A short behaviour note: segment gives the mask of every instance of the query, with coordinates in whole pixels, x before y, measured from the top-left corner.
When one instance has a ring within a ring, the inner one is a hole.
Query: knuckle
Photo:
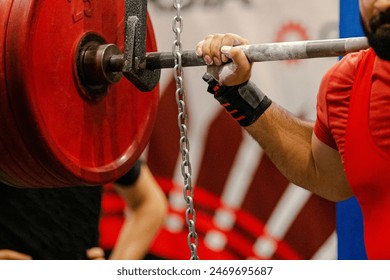
[[[215,36],[212,34],[208,34],[205,38],[205,40],[210,40]]]
[[[220,33],[216,33],[214,36],[215,39],[222,39],[224,36],[224,34]]]

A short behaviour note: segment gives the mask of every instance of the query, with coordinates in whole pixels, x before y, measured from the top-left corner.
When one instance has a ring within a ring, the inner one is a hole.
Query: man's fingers
[[[213,63],[213,61],[211,51],[211,43],[213,39],[214,36],[213,35],[208,35],[202,42],[201,44],[201,48],[200,52],[203,56],[203,58],[206,64],[208,65],[212,65]]]
[[[224,35],[222,34],[215,34],[212,38],[211,42],[210,43],[210,56],[212,60],[213,64],[218,66],[222,64],[221,51],[222,44],[224,37]]]
[[[93,260],[104,260],[105,258],[105,254],[103,249],[99,247],[94,247],[89,249],[88,249],[86,253],[88,258],[88,259]]]
[[[250,43],[249,41],[233,33],[228,33],[226,34],[221,34],[209,35],[202,41],[198,43],[195,50],[197,55],[202,56],[205,62],[208,66],[207,71],[222,84],[229,86],[240,84],[249,80],[251,73],[251,67],[252,65],[248,60],[244,52],[241,48],[235,48],[233,47]],[[230,58],[234,63],[228,63]]]
[[[32,257],[26,254],[22,253],[12,250],[4,249],[5,250],[0,250],[0,259],[5,260],[31,260],[32,258]]]
[[[197,55],[198,56],[202,56],[202,48],[204,41],[203,39],[202,41],[198,42],[197,46],[196,44],[195,52]]]
[[[215,65],[219,66],[223,63],[225,63],[230,59],[225,55],[227,54],[220,49],[225,46],[229,47],[247,44],[250,42],[243,38],[238,35],[231,33],[226,34],[221,34],[209,35],[203,40],[199,42],[196,46],[195,51],[198,56],[204,56],[205,63],[208,65]]]
[[[224,35],[221,45],[224,46],[236,46],[249,44],[249,41],[246,39],[236,34],[232,33],[228,33]]]

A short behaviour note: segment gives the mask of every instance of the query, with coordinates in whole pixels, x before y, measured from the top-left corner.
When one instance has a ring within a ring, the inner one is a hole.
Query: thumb
[[[232,60],[238,67],[242,66],[246,68],[247,64],[250,64],[243,50],[239,47],[223,46],[221,49],[221,53],[227,57],[227,58]]]
[[[227,57],[227,58],[232,59],[230,52],[232,48],[231,46],[222,46],[221,49],[221,53]]]
[[[232,61],[229,66],[222,70],[220,74],[220,78],[222,83],[229,86],[231,85],[235,85],[243,83],[249,80],[251,73],[251,64],[248,60],[243,50],[239,47],[224,46],[221,48],[221,52],[224,56]]]

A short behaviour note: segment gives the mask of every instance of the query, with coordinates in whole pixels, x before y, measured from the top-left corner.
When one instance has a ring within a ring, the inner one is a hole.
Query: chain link
[[[178,107],[178,124],[180,131],[180,151],[182,156],[181,167],[181,172],[184,179],[184,197],[187,207],[186,214],[186,221],[189,231],[188,238],[188,245],[191,255],[191,260],[198,260],[199,258],[197,254],[198,238],[195,227],[196,221],[196,214],[193,201],[194,194],[191,179],[192,173],[189,155],[189,141],[187,133],[187,119],[184,90],[183,85],[182,53],[181,35],[183,28],[183,20],[181,16],[182,0],[173,0],[173,4],[176,10],[176,15],[172,21],[172,28],[175,35],[175,39],[172,46],[172,52],[175,58],[174,75],[176,82],[176,100]]]

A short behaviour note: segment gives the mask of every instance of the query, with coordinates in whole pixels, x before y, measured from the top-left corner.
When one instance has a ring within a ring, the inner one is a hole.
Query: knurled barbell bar
[[[254,62],[259,62],[285,60],[289,60],[330,57],[343,56],[351,52],[355,52],[369,47],[368,42],[366,37],[353,37],[355,38],[333,39],[304,41],[300,41],[273,43],[267,43],[237,46],[243,50],[249,61]],[[161,69],[174,67],[174,55],[170,52],[151,52],[146,54],[143,66],[147,69]],[[182,52],[182,67],[202,66],[206,65],[202,57],[197,56],[194,50],[187,50]],[[114,54],[109,59],[109,64],[112,71],[118,71],[124,62],[123,54]]]

